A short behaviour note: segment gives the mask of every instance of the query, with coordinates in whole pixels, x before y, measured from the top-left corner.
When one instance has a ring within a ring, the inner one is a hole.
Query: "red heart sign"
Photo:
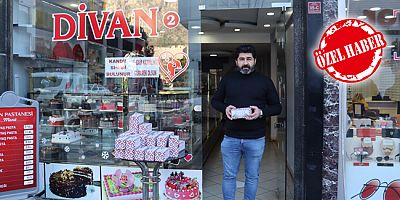
[[[187,154],[184,158],[184,159],[186,162],[190,162],[192,160],[193,156],[192,154]]]
[[[159,62],[161,71],[165,74],[171,82],[181,74],[188,68],[190,60],[189,59],[188,55],[185,53],[178,53],[174,55],[172,53],[168,52],[164,52],[160,54],[159,58]]]

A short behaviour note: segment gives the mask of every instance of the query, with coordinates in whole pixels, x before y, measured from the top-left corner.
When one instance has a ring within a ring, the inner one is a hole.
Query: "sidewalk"
[[[262,161],[260,172],[259,187],[258,186],[257,199],[260,200],[277,200],[278,183],[282,181],[283,176],[282,172],[279,172],[277,155],[273,147],[272,148],[273,142],[268,142]],[[223,171],[222,160],[220,150],[220,144],[217,145],[211,154],[203,168],[203,190],[204,194],[203,196],[205,200],[219,200],[223,199],[222,190],[222,183]],[[243,200],[244,190],[244,165],[242,161],[240,168],[240,171],[238,175],[237,183],[236,200]]]

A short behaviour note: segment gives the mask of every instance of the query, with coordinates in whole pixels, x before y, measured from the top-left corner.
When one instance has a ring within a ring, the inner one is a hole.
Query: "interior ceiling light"
[[[274,14],[274,12],[267,12],[268,17],[269,16],[273,16]]]
[[[366,16],[358,16],[357,19],[366,19],[368,17]]]
[[[210,54],[210,57],[217,57],[217,54]]]
[[[238,32],[242,29],[237,28],[233,30],[236,32]]]
[[[165,31],[163,30],[161,30],[160,33],[165,33]]]
[[[70,4],[70,6],[75,8],[78,7],[78,4]]]
[[[202,27],[198,26],[193,26],[190,28],[195,29],[200,29]]]
[[[203,35],[205,33],[203,32],[198,32],[199,35]]]
[[[379,7],[373,7],[369,9],[372,11],[378,11],[382,9]]]
[[[385,47],[387,48],[395,48],[395,45],[389,45],[387,46]]]
[[[268,24],[265,24],[262,26],[266,27],[270,27],[272,25]]]

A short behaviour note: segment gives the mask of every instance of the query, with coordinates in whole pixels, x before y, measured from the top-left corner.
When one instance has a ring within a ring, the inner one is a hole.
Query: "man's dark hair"
[[[235,55],[235,60],[237,60],[239,56],[240,53],[251,53],[254,59],[256,59],[256,51],[254,46],[250,45],[240,45],[240,46],[236,48]]]

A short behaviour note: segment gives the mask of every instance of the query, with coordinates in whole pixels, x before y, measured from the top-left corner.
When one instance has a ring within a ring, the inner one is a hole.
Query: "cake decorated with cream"
[[[63,126],[64,124],[64,119],[66,119],[62,116],[58,115],[52,115],[54,116],[50,116],[48,120],[48,125],[53,126]]]
[[[52,143],[67,144],[68,144],[72,143],[81,139],[81,137],[80,132],[76,131],[73,131],[70,130],[66,131],[62,131],[52,135]]]
[[[131,200],[142,199],[143,193],[142,194],[141,172],[131,172],[130,170],[126,170],[124,174],[119,168],[114,174],[104,175],[104,179],[103,183],[105,188],[107,199],[114,200]],[[152,189],[150,189],[149,197],[152,197]]]
[[[176,172],[172,172],[168,178],[167,177],[165,188],[165,195],[166,199],[173,200],[196,200],[201,199],[199,189],[199,184],[196,178],[185,177],[183,172],[178,173]]]

